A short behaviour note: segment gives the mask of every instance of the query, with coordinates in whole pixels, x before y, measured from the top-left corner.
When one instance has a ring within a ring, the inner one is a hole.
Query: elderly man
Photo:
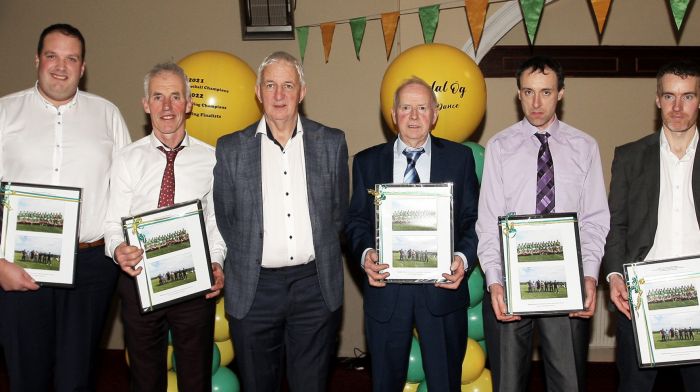
[[[130,356],[131,390],[147,392],[167,390],[166,356],[168,341],[167,335],[170,328],[177,365],[177,388],[182,391],[211,391],[211,360],[213,341],[215,302],[209,299],[218,295],[224,280],[222,266],[226,251],[223,241],[217,230],[212,201],[213,168],[215,163],[214,148],[188,135],[185,128],[186,118],[192,107],[188,78],[180,67],[171,62],[155,65],[145,76],[143,106],[145,112],[150,115],[152,133],[122,149],[115,159],[111,177],[112,186],[106,225],[107,250],[124,272],[119,279],[118,291],[121,296],[126,345]],[[215,283],[207,295],[141,315],[134,277],[143,272],[141,268],[133,269],[142,259],[144,250],[125,244],[120,218],[194,199],[201,199]]]
[[[128,130],[118,109],[105,99],[79,90],[78,85],[85,69],[85,41],[79,30],[67,24],[55,24],[44,29],[40,36],[35,61],[38,79],[34,87],[0,98],[0,179],[10,181],[83,188],[83,195],[79,228],[79,242],[73,289],[39,287],[21,267],[0,257],[0,343],[3,347],[12,391],[47,391],[53,388],[57,391],[94,390],[94,366],[97,361],[97,351],[118,273],[116,266],[104,256],[103,226],[109,190],[109,173],[115,152],[130,141]]]
[[[438,118],[437,99],[429,85],[421,79],[412,78],[400,85],[395,92],[392,117],[399,134],[396,140],[367,149],[356,155],[353,166],[353,193],[345,231],[350,244],[352,260],[360,265],[367,276],[364,287],[365,326],[372,367],[373,387],[374,391],[401,391],[405,383],[413,326],[417,327],[427,382],[432,391],[460,391],[461,369],[467,341],[467,310],[469,299],[468,286],[463,277],[476,265],[477,238],[474,228],[477,216],[478,187],[473,157],[470,148],[429,135]],[[454,255],[450,274],[442,274],[448,282],[431,285],[406,285],[385,283],[387,264],[380,264],[375,246],[375,208],[372,197],[366,192],[378,183],[403,183],[453,182]]]
[[[348,187],[347,148],[343,132],[299,116],[298,107],[307,92],[300,61],[285,52],[274,52],[259,65],[255,92],[264,109],[263,119],[241,131],[219,138],[216,151],[217,161],[214,171],[214,196],[218,226],[229,250],[225,270],[227,277],[225,289],[226,307],[243,389],[249,391],[270,391],[279,389],[285,360],[288,380],[292,391],[325,391],[330,362],[335,352],[343,295],[342,258],[339,239],[343,217],[347,209]]]

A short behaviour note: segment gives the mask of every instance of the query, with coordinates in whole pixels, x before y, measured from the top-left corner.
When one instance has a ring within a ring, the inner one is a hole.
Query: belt
[[[102,246],[105,244],[104,239],[100,239],[93,242],[82,242],[78,244],[78,248],[81,249],[87,249]]]

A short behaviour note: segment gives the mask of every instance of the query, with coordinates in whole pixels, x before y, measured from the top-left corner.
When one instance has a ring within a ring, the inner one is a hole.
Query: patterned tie
[[[407,166],[404,174],[404,178],[403,182],[412,184],[413,183],[420,183],[420,179],[415,166],[417,161],[420,156],[425,150],[422,148],[415,150],[409,150],[407,147],[403,152],[407,159]]]
[[[538,155],[537,183],[536,210],[536,214],[546,214],[554,211],[555,203],[555,195],[554,172],[553,161],[549,147],[548,142],[549,133],[542,134],[537,132],[535,135],[541,143]]]
[[[184,146],[180,146],[172,150],[167,150],[162,146],[158,146],[158,149],[165,153],[166,159],[166,164],[162,180],[158,204],[158,208],[170,206],[174,204],[175,177],[174,176],[174,161],[178,152],[184,148]]]

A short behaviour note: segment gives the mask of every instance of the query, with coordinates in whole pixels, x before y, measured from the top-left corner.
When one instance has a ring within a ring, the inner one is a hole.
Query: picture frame
[[[144,249],[143,258],[134,268],[143,270],[135,277],[141,313],[148,313],[208,293],[213,284],[213,277],[205,224],[200,200],[193,200],[127,217],[122,218],[124,237],[128,244]]]
[[[585,297],[577,213],[553,213],[553,214],[511,215],[498,217],[504,287],[508,315],[546,315],[563,314],[583,310]]]
[[[639,368],[648,368],[696,363],[700,363],[700,306],[698,302],[698,288],[700,288],[700,255],[623,264],[624,277],[628,287],[628,295]]]
[[[20,266],[41,286],[58,287],[73,287],[76,263],[82,194],[82,188],[11,182],[1,182],[0,187],[0,200],[2,200],[2,220],[0,224],[0,251],[5,259]]]
[[[418,184],[377,184],[370,193],[375,196],[376,226],[376,245],[380,263],[389,264],[387,271],[391,275],[385,280],[389,283],[406,283],[421,284],[445,282],[442,273],[449,273],[453,257],[453,183],[420,183]]]

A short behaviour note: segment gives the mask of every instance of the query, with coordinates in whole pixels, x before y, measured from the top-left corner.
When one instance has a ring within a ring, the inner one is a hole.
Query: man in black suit
[[[627,289],[622,274],[622,264],[631,262],[669,258],[700,254],[700,229],[698,225],[700,192],[700,154],[696,154],[698,140],[697,121],[700,102],[700,68],[695,64],[687,62],[675,62],[664,66],[658,71],[656,104],[660,111],[663,125],[660,133],[647,136],[639,140],[616,148],[612,168],[609,201],[611,216],[611,229],[607,238],[603,263],[607,281],[610,285],[610,299],[617,309],[617,337],[616,359],[620,377],[619,391],[651,391],[657,373],[657,369],[640,369],[637,362]],[[687,390],[700,390],[700,365],[680,367]]]
[[[461,367],[467,344],[467,329],[468,285],[462,280],[476,264],[476,250],[477,240],[474,228],[477,216],[478,187],[475,173],[473,156],[467,147],[429,135],[438,118],[437,99],[430,86],[421,79],[413,78],[403,83],[395,93],[392,117],[400,134],[396,140],[364,150],[355,156],[353,167],[353,193],[345,230],[351,249],[352,263],[360,263],[367,276],[364,287],[364,303],[367,340],[372,361],[373,390],[378,391],[402,391],[405,382],[414,323],[418,331],[426,378],[431,390],[442,391],[460,391]],[[388,284],[383,281],[389,274],[383,271],[389,265],[380,263],[375,246],[375,207],[367,189],[374,189],[375,184],[408,182],[413,164],[417,182],[452,182],[454,186],[454,255],[450,274],[442,274],[448,282],[431,285],[412,285]],[[412,164],[408,164],[407,153],[421,151]]]

